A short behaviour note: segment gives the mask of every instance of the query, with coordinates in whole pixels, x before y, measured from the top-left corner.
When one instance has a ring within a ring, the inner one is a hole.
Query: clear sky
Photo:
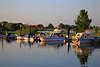
[[[18,22],[20,22],[28,24],[42,24],[46,25],[50,23],[53,23],[55,25],[59,24],[61,22],[67,24],[74,24],[74,20],[76,19],[77,15],[79,15],[79,11],[82,9],[86,9],[88,12],[90,18],[92,18],[92,25],[99,25],[100,27],[100,13],[99,15],[100,9],[100,0],[0,0],[0,21]]]

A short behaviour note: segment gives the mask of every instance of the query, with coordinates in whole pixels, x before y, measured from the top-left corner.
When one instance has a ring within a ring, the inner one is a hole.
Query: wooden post
[[[70,26],[68,29],[68,40],[70,37]]]
[[[2,36],[2,49],[3,47],[3,34]],[[2,23],[2,35],[3,33],[3,27],[4,25]]]

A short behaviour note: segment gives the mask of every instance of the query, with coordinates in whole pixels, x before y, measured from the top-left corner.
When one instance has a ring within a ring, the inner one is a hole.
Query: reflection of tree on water
[[[89,55],[90,56],[94,49],[93,47],[84,47],[76,48],[78,47],[74,48],[76,47],[72,48],[75,52],[78,59],[79,59],[81,67],[87,67],[88,59]]]
[[[88,61],[88,59],[89,53],[88,55],[89,49],[88,48],[84,49],[84,50],[81,54],[77,53],[77,57],[80,61],[80,64],[83,66],[81,67],[85,67],[85,65]]]

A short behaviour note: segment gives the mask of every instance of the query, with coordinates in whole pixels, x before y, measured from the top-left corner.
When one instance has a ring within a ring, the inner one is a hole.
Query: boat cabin
[[[96,37],[91,33],[77,33],[75,37],[75,38],[80,39],[94,39]]]

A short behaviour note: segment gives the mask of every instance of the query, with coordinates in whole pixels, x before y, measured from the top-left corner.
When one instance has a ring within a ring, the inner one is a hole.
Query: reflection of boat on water
[[[20,44],[21,48],[23,44],[25,46],[23,47],[29,46],[31,49],[31,47],[34,43],[34,41],[22,40],[17,40],[17,43]]]
[[[35,37],[33,36],[27,35],[23,35],[25,36],[17,36],[17,40],[21,40],[28,41],[34,41]]]
[[[89,45],[94,44],[94,42],[100,41],[100,38],[99,37],[95,37],[92,33],[77,33],[75,37],[72,39],[73,45],[74,46],[86,46],[88,45],[91,46]]]
[[[64,42],[41,42],[40,41],[39,46],[51,46],[59,48],[60,47],[64,45]]]

